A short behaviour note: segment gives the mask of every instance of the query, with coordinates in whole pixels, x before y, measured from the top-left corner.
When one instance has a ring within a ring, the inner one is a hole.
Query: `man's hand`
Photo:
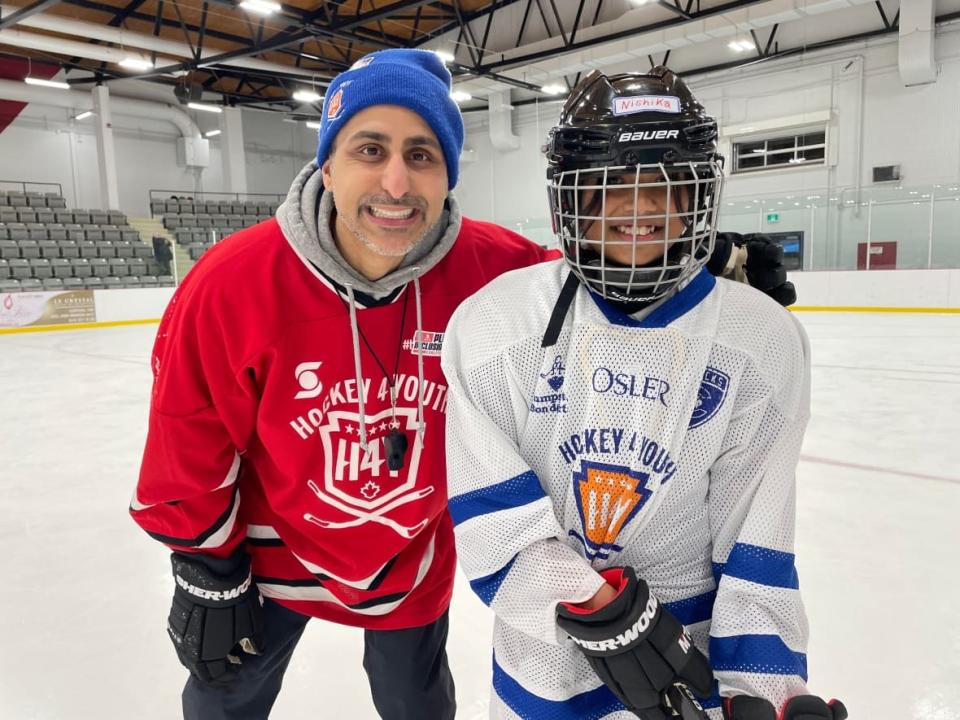
[[[714,276],[724,277],[748,284],[766,294],[785,307],[796,303],[796,293],[794,285],[787,280],[786,270],[783,264],[783,249],[766,235],[758,233],[754,234],[724,233],[717,232],[713,253],[706,267]]]
[[[262,599],[251,575],[249,558],[241,551],[230,560],[206,559],[182,553],[173,553],[171,558],[176,586],[167,629],[182,664],[201,681],[213,685],[225,685],[235,678],[242,653],[259,654],[263,649]]]

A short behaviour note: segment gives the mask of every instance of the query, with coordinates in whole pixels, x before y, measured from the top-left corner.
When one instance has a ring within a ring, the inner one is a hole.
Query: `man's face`
[[[348,260],[371,264],[388,272],[398,265],[401,258],[417,245],[440,218],[448,192],[447,170],[441,146],[428,124],[417,114],[400,106],[380,105],[364,109],[351,118],[337,135],[334,149],[322,170],[325,189],[333,192],[337,215],[334,230],[338,245]]]
[[[643,266],[659,259],[667,249],[666,238],[677,239],[682,235],[684,228],[682,213],[688,211],[689,185],[672,186],[668,199],[668,190],[660,173],[643,173],[638,176],[636,172],[608,173],[605,200],[602,189],[585,190],[580,213],[596,216],[604,215],[602,219],[590,221],[583,235],[587,240],[596,241],[604,240],[602,251],[606,258],[622,265]],[[603,183],[602,172],[580,181],[584,184],[599,185]],[[599,245],[590,245],[599,251]]]

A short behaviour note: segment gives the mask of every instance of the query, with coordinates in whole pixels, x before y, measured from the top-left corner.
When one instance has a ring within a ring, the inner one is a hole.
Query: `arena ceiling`
[[[449,52],[456,84],[475,96],[464,107],[486,107],[485,96],[511,89],[514,101],[542,97],[545,84],[561,95],[591,63],[628,61],[641,66],[666,61],[680,71],[700,71],[756,62],[834,43],[898,32],[900,11],[896,0],[459,0],[346,0],[339,2],[248,0],[45,0],[0,2],[0,55],[59,65],[75,90],[124,78],[136,78],[164,85],[202,88],[204,101],[308,113],[319,111],[317,102],[296,100],[293,93],[307,89],[322,95],[328,80],[368,52],[392,47],[421,47]],[[938,23],[960,20],[960,0],[935,0]],[[730,52],[731,38],[747,42],[748,50],[733,57]],[[792,5],[793,11],[774,12],[776,3]]]

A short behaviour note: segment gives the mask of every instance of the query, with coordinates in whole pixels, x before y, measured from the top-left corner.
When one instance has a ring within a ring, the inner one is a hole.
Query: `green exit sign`
[[[779,222],[780,216],[779,212],[771,212],[766,214],[766,221],[769,223],[775,223]]]

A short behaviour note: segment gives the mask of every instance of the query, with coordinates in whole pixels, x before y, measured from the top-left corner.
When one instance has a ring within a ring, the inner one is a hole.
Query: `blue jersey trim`
[[[515,555],[503,568],[489,575],[469,581],[471,587],[484,603],[489,606],[516,560]]]
[[[642,320],[637,320],[619,310],[607,300],[591,292],[589,294],[608,321],[614,324],[630,327],[657,328],[665,327],[688,312],[703,300],[715,286],[716,280],[704,267],[684,288],[669,298]]]
[[[518,715],[526,720],[598,720],[616,711],[622,711],[626,708],[605,685],[561,701],[543,698],[524,688],[501,668],[494,657],[493,664],[493,687],[498,696]]]
[[[704,594],[681,600],[662,604],[682,625],[690,625],[709,620],[712,618],[713,607],[716,596],[716,590],[712,590]]]
[[[730,552],[726,563],[713,563],[713,574],[719,585],[719,575],[726,575],[768,586],[795,589],[799,589],[799,581],[795,566],[795,554],[744,543],[736,543]]]
[[[543,498],[545,494],[539,480],[534,472],[529,470],[521,474],[497,484],[481,488],[449,498],[448,506],[454,525],[458,525],[474,517],[524,505]]]
[[[710,637],[710,661],[714,671],[720,671],[782,675],[796,675],[807,681],[807,654],[791,650],[778,635],[751,635],[747,634],[725,637]]]

